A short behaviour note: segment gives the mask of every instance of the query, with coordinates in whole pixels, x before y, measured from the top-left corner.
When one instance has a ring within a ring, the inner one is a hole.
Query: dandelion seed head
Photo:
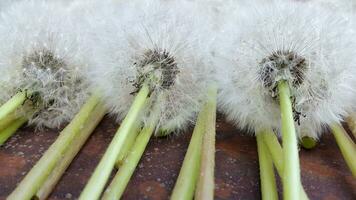
[[[219,94],[221,110],[226,114],[228,119],[240,127],[248,129],[252,132],[257,132],[262,129],[271,128],[279,132],[280,128],[280,115],[277,82],[282,81],[287,81],[291,92],[291,99],[298,136],[305,134],[316,139],[328,124],[339,122],[353,104],[352,102],[355,97],[355,61],[354,57],[355,49],[354,31],[348,18],[334,13],[327,9],[298,2],[276,0],[271,2],[256,2],[247,7],[245,11],[231,18],[225,27],[216,47],[220,55],[217,62],[226,66],[224,71],[220,76],[221,90]]]
[[[39,128],[45,127],[52,128],[56,128],[69,121],[73,118],[89,95],[88,84],[84,76],[87,65],[85,56],[87,53],[83,47],[81,37],[74,32],[74,23],[67,18],[65,10],[59,3],[42,1],[23,1],[14,3],[1,15],[0,32],[0,41],[2,44],[0,50],[0,59],[1,87],[3,92],[0,95],[1,102],[5,102],[19,91],[25,91],[28,95],[23,107],[18,111],[21,115],[25,114],[29,119],[29,124],[34,124]],[[33,115],[28,115],[28,111],[32,109],[36,110]]]
[[[91,72],[93,79],[93,84],[100,88],[104,95],[107,103],[120,120],[126,115],[134,97],[145,82],[150,87],[150,96],[142,120],[146,124],[150,122],[152,111],[157,109],[159,118],[156,133],[162,129],[168,132],[179,132],[195,121],[196,114],[201,107],[207,83],[206,76],[209,72],[207,65],[202,55],[204,50],[199,31],[196,30],[203,25],[196,24],[194,12],[183,2],[179,3],[180,10],[173,10],[178,6],[178,2],[171,2],[163,3],[151,0],[143,2],[139,1],[134,1],[117,4],[117,15],[104,20],[107,24],[101,28],[96,41],[100,41],[94,58],[96,65],[103,66],[100,68],[93,66]],[[103,75],[94,77],[94,73]]]

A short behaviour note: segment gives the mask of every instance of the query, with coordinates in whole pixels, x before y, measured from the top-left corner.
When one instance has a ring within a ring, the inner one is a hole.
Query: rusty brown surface
[[[260,199],[258,158],[256,148],[255,139],[234,128],[221,120],[218,120],[217,127],[216,178],[216,199]],[[191,131],[184,134],[166,138],[158,138],[152,139],[122,199],[150,199],[154,200],[167,199],[172,190],[188,145]],[[323,199],[327,200],[340,199],[356,199],[356,182],[347,168],[332,136],[328,134],[322,138],[316,149],[308,151],[301,150],[302,177],[304,186],[311,199]],[[58,131],[54,130],[35,131],[29,127],[20,129],[17,135],[9,140],[6,145],[0,148],[0,199],[4,199],[9,194],[55,139]],[[85,185],[108,144],[113,136],[118,125],[110,118],[106,117],[95,131],[82,150],[73,162],[49,198],[55,200],[76,199]]]

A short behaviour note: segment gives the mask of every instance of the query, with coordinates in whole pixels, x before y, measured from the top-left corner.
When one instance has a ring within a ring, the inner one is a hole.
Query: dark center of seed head
[[[306,59],[300,56],[292,51],[276,51],[269,56],[265,58],[260,62],[260,66],[259,77],[262,82],[264,87],[268,88],[273,98],[278,98],[277,92],[278,81],[283,80],[287,81],[292,88],[297,88],[304,82],[305,76],[305,72],[308,66]],[[292,95],[292,99],[294,118],[296,122],[300,123],[300,117],[304,115],[296,108],[296,98]]]
[[[148,84],[151,92],[158,88],[167,90],[171,88],[175,83],[176,77],[179,71],[175,58],[166,50],[156,49],[148,50],[144,53],[143,58],[139,62],[135,63],[138,75],[133,85],[139,90],[143,84]]]
[[[260,79],[263,83],[264,86],[270,89],[275,89],[278,80],[283,79],[287,81],[293,85],[291,86],[296,88],[302,84],[305,78],[305,72],[307,69],[307,63],[306,59],[302,57],[291,51],[276,51],[266,58],[263,59],[260,63],[260,71],[259,73]]]

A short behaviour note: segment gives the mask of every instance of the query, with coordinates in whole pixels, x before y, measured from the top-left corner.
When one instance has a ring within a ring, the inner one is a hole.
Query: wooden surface
[[[255,138],[246,135],[220,120],[217,124],[216,183],[215,199],[260,199],[258,159]],[[184,135],[152,139],[122,199],[168,199],[172,190],[185,154],[191,134],[191,130]],[[310,198],[330,200],[343,199],[356,199],[356,181],[352,176],[343,160],[332,135],[328,134],[322,138],[316,149],[308,151],[304,150],[300,151],[303,184]],[[11,192],[54,140],[57,136],[58,130],[51,130],[35,131],[31,128],[27,127],[22,129],[0,149],[0,199],[4,199]],[[76,199],[85,185],[116,130],[118,124],[107,116],[97,128],[80,153],[69,168],[55,189],[50,198],[54,200],[65,199]]]

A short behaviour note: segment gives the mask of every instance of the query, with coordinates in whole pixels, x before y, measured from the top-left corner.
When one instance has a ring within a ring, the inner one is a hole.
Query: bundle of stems
[[[145,125],[137,136],[132,144],[129,142],[130,149],[126,153],[125,151],[121,151],[122,154],[126,154],[121,166],[120,167],[114,178],[108,187],[105,191],[102,199],[120,199],[127,185],[139,162],[145,150],[147,145],[155,130],[159,117],[159,113],[156,104],[151,113],[150,111],[150,118],[146,125]],[[131,134],[134,135],[136,134]]]
[[[282,180],[283,186],[283,195],[284,199],[294,199],[299,200],[300,198],[301,183],[300,176],[300,169],[297,137],[294,123],[294,119],[289,85],[286,80],[282,80],[277,83],[277,87],[279,103],[281,115],[281,127],[283,147],[283,151],[278,152],[279,159],[278,161],[278,165],[283,166],[283,170],[278,171]],[[263,144],[261,144],[261,133],[257,133],[258,150],[259,154],[261,173],[261,184],[264,195],[275,197],[276,195],[274,183],[274,177],[271,171],[271,165],[270,158],[263,151],[265,148]],[[273,154],[271,158],[275,161]]]
[[[307,199],[308,198],[302,186],[293,188],[293,185],[299,185],[300,181],[299,168],[299,164],[297,155],[298,155],[297,143],[295,139],[296,137],[295,133],[293,133],[294,125],[293,117],[290,100],[288,85],[283,82],[279,84],[280,98],[282,117],[283,152],[280,146],[277,139],[272,131],[267,131],[271,133],[259,134],[257,138],[259,151],[260,156],[261,178],[261,183],[263,195],[268,195],[263,197],[267,199],[271,198],[275,200],[275,186],[273,186],[274,178],[271,174],[270,164],[262,151],[263,145],[260,140],[262,136],[270,151],[274,163],[278,172],[282,178],[284,186],[284,198]],[[353,175],[356,176],[356,145],[341,125],[337,124],[330,125],[333,134],[344,158]],[[304,144],[307,148],[311,148],[315,146],[315,140],[311,138],[305,138]],[[272,194],[273,198],[269,196],[267,196]],[[283,158],[280,156],[283,154]]]
[[[23,125],[27,122],[27,118],[23,117],[21,117],[14,120],[14,121],[5,128],[3,128],[0,132],[0,146],[2,146],[17,130]]]
[[[107,110],[103,103],[99,103],[95,107],[90,116],[82,126],[83,127],[66,151],[62,158],[58,164],[53,170],[53,171],[41,188],[36,194],[35,197],[40,200],[46,200],[60,179],[67,168],[68,168],[72,161],[81,149],[84,144],[96,127],[100,122],[106,113]]]
[[[275,167],[276,168],[279,175],[283,180],[284,170],[284,159],[283,150],[275,134],[272,130],[266,130],[259,133],[258,134],[258,140],[259,145],[264,145],[264,148],[267,148],[267,152],[269,156],[272,160]],[[261,195],[266,195],[270,192],[274,193],[274,186],[270,188],[272,190],[265,190],[270,186],[264,184],[264,183],[268,183],[273,184],[271,180],[269,179],[274,179],[270,173],[270,170],[268,166],[268,170],[265,171],[263,177],[261,176],[262,187],[266,187],[266,189],[262,189],[263,194]],[[301,184],[300,183],[299,199],[302,200],[307,200],[309,199],[303,188]],[[263,166],[262,168],[261,166],[262,170],[264,170]],[[271,178],[267,179],[267,176]],[[265,144],[260,144],[263,142]],[[262,137],[262,141],[261,143],[261,139]]]
[[[171,200],[188,199],[197,199],[201,200],[205,199],[209,200],[214,198],[214,189],[215,181],[214,183],[215,153],[215,138],[216,130],[215,132],[216,114],[217,87],[214,85],[209,88],[207,102],[202,109],[198,117],[188,149],[186,154],[177,180],[171,196]]]
[[[130,151],[133,146],[135,142],[137,137],[141,131],[141,123],[137,122],[132,129],[131,133],[129,134],[127,139],[126,140],[125,144],[119,154],[118,158],[116,162],[116,168],[119,169],[123,164]]]
[[[280,105],[281,115],[283,150],[279,144],[278,140],[272,131],[260,131],[256,133],[259,159],[262,199],[278,199],[275,179],[273,167],[273,162],[276,167],[279,174],[282,180],[283,186],[283,193],[284,199],[308,199],[301,185],[299,163],[297,136],[295,131],[292,107],[290,93],[288,83],[284,81],[280,81],[278,84],[278,89]],[[273,148],[269,154],[268,152],[268,148]]]
[[[136,138],[137,122],[139,113],[144,108],[146,100],[150,99],[147,85],[145,83],[138,93],[127,115],[113,139],[103,157],[82,193],[79,199],[99,199],[107,181],[120,155],[125,158],[121,164],[117,173],[113,180],[103,195],[103,199],[119,199],[122,195],[133,173],[136,168],[153,133],[156,127],[159,113],[157,108],[153,108],[151,113],[150,121],[141,131]],[[198,178],[200,158],[203,141],[203,134],[207,131],[206,124],[214,124],[215,119],[216,101],[216,87],[212,87],[209,92],[210,99],[199,116],[197,124],[189,147],[185,164],[183,164],[184,171],[189,171],[188,166],[194,166],[195,171],[191,171],[197,176],[183,175],[186,178],[181,178],[190,185],[195,185]],[[214,154],[204,155],[210,157],[204,160],[209,160],[209,164],[204,164],[205,169],[204,176],[210,179],[208,187],[209,195],[213,195],[214,183],[213,181],[214,167],[211,163],[211,159],[214,159]],[[194,195],[194,188],[192,192],[186,191],[181,191],[179,195],[185,194],[189,196]],[[215,137],[215,125],[213,130],[209,130],[210,134],[207,140],[211,140],[211,137]],[[207,142],[208,150],[215,143]],[[126,143],[130,147],[130,151],[126,152]],[[163,98],[165,94],[160,94],[158,98]],[[135,137],[134,143],[128,141]],[[211,123],[207,123],[208,119]],[[153,106],[157,107],[158,105]]]
[[[274,175],[272,177],[270,166],[269,157],[265,155],[265,152],[262,152],[263,146],[264,145],[266,146],[272,160],[277,170],[278,174],[282,177],[284,173],[283,162],[283,150],[277,138],[271,129],[266,131],[263,131],[257,135],[258,149],[260,162],[261,176],[261,186],[263,199],[276,199],[274,193],[276,193]],[[342,126],[338,124],[333,124],[335,125],[330,126],[333,134],[344,158],[352,173],[355,177],[356,161],[355,163],[356,148],[355,144],[347,133]],[[301,187],[299,195],[299,199],[303,200],[307,200],[308,198],[302,186]],[[260,141],[262,140],[264,144]]]
[[[51,191],[69,165],[72,159],[73,159],[94,129],[98,123],[99,123],[106,112],[106,108],[100,102],[100,98],[97,94],[93,94],[82,107],[78,113],[59,135],[55,142],[48,149],[41,158],[20,183],[13,192],[9,195],[8,199],[31,199],[34,195],[41,199],[45,199]]]
[[[25,123],[26,123],[27,119],[25,116],[19,116],[16,112],[25,102],[27,98],[27,92],[19,92],[16,94],[4,104],[0,107],[0,145],[4,144],[17,130],[19,128]]]
[[[275,177],[274,173],[273,162],[271,156],[268,151],[268,148],[263,140],[264,140],[262,133],[259,133],[256,137],[259,161],[260,171],[260,182],[262,198],[264,200],[278,200],[278,196]]]
[[[128,140],[129,136],[133,132],[135,125],[139,119],[139,115],[142,111],[146,104],[147,100],[149,97],[149,88],[147,84],[143,84],[140,90],[137,94],[126,116],[115,135],[95,170],[81,194],[79,198],[85,200],[95,199],[99,199],[100,196],[119,157],[120,153],[123,150],[127,140]]]

